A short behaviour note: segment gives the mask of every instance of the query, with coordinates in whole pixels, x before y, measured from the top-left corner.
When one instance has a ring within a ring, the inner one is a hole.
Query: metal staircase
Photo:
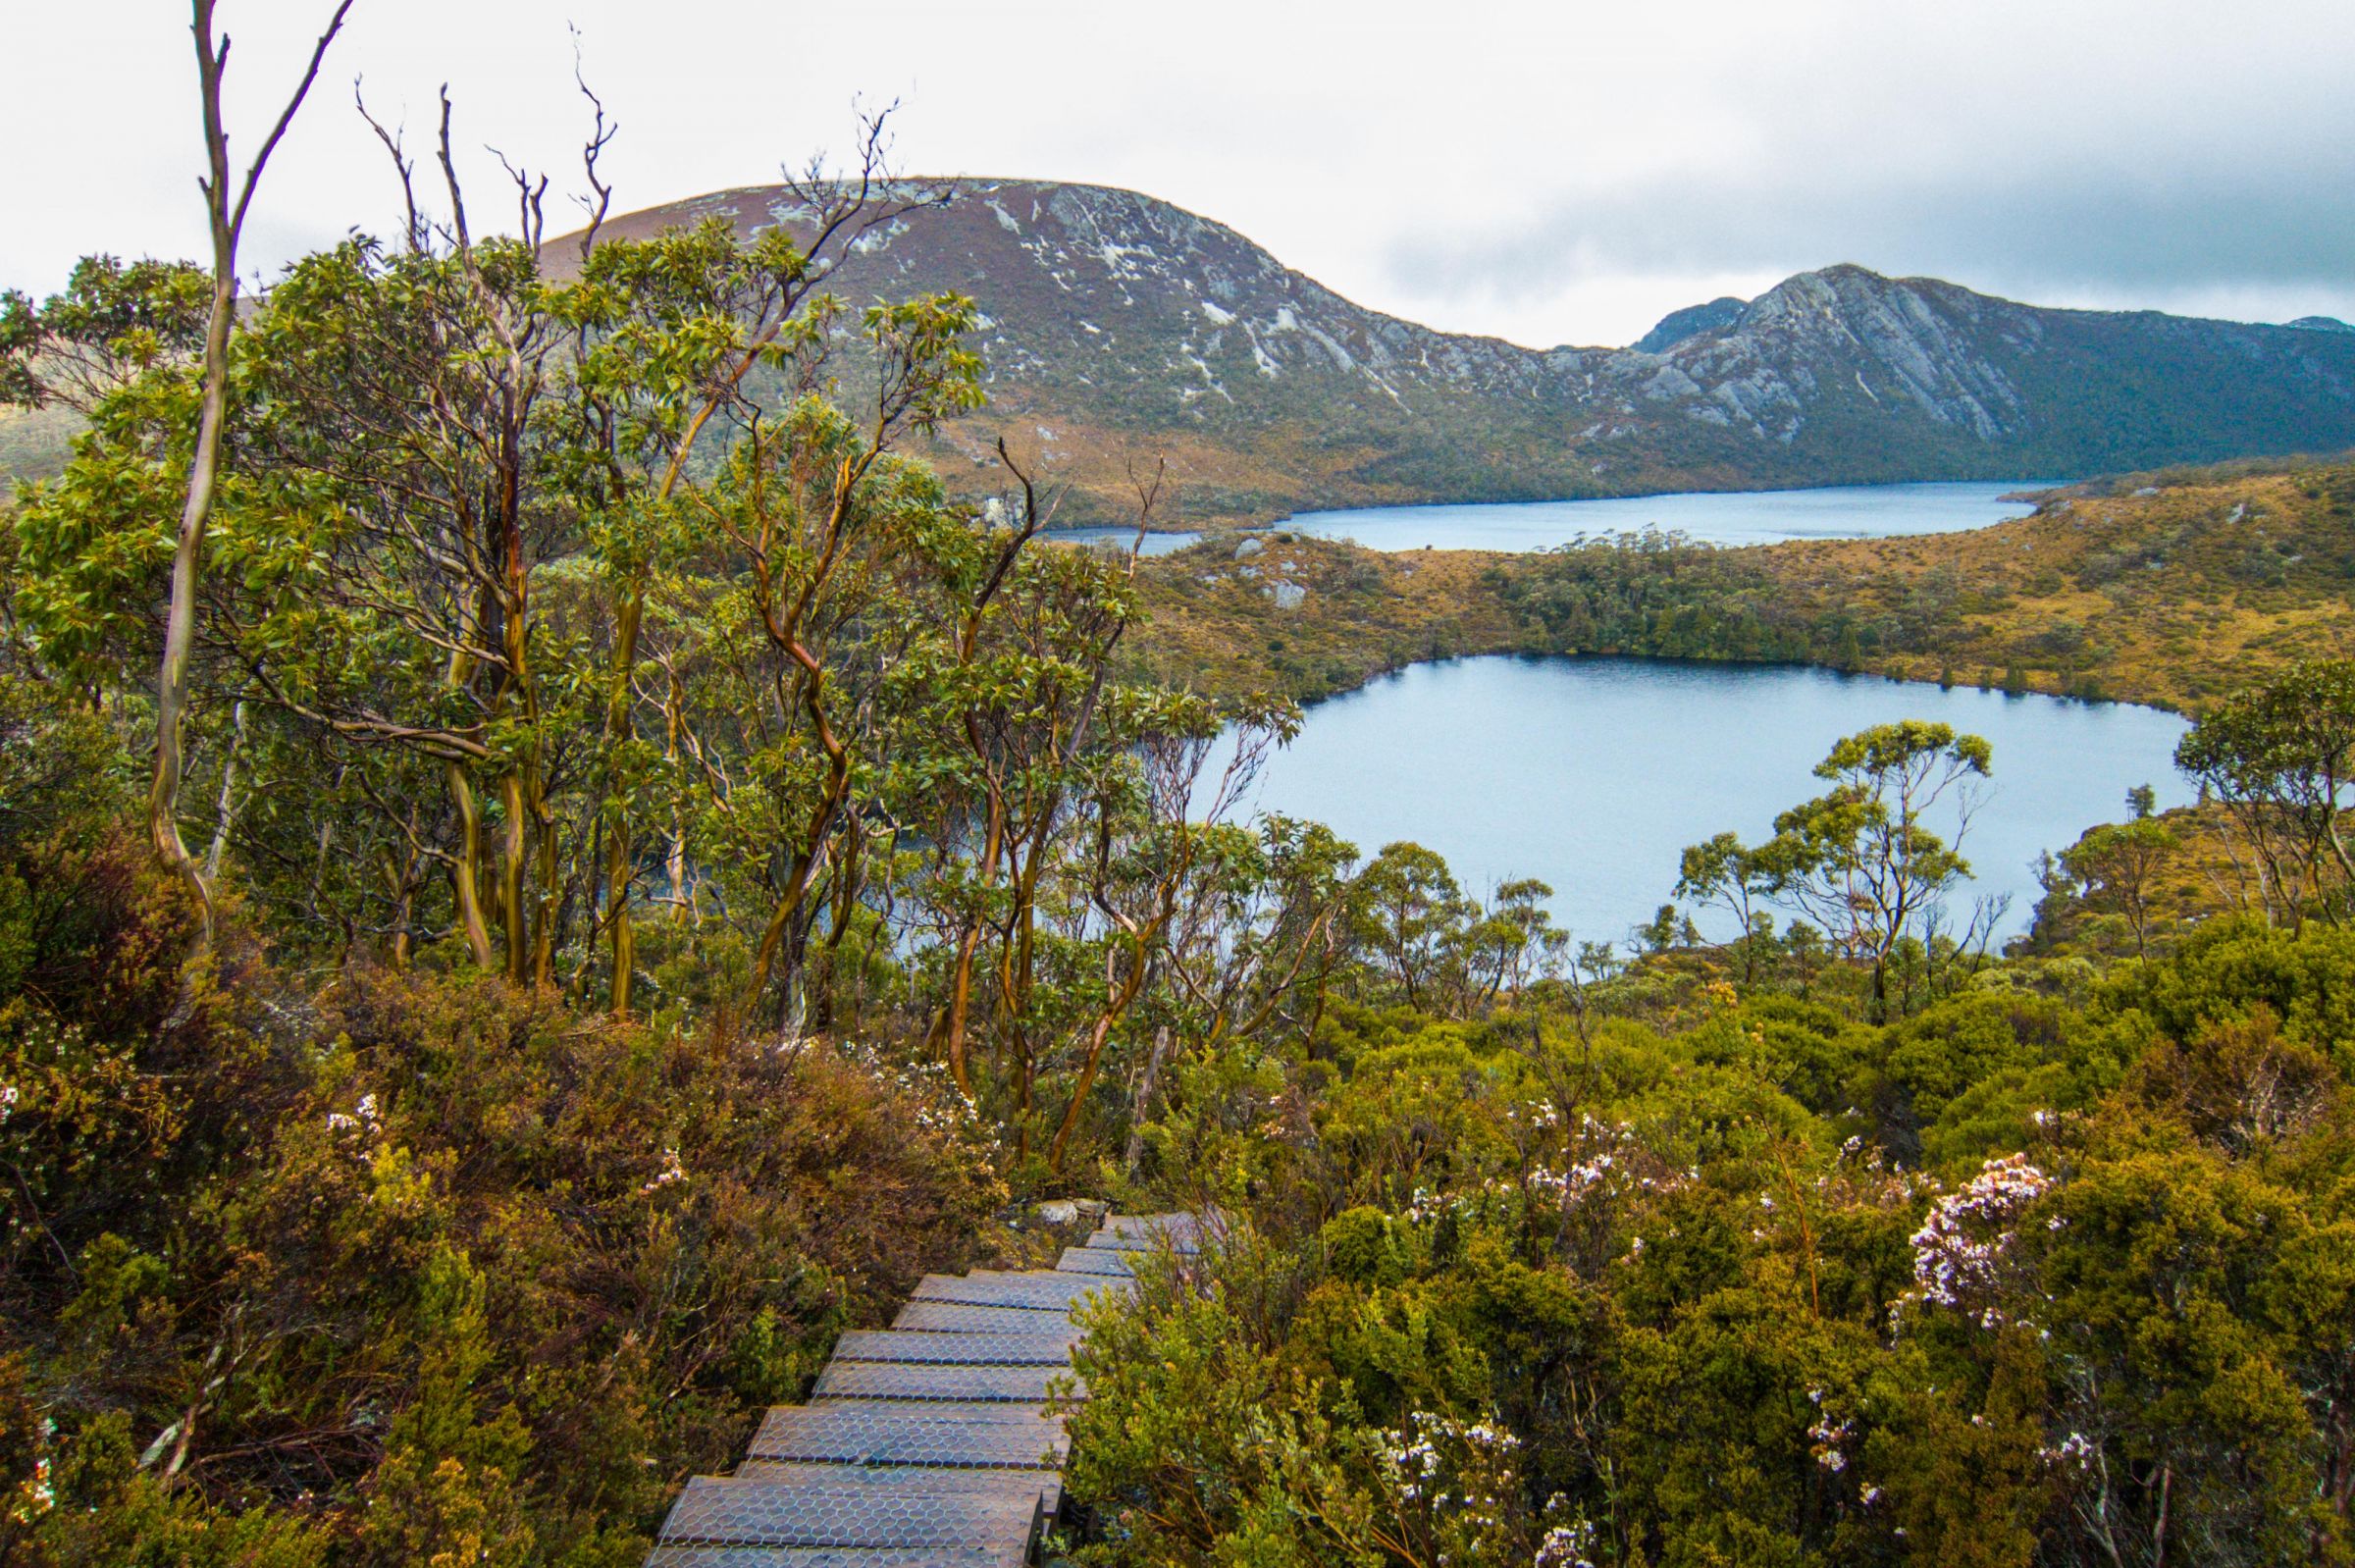
[[[806,1405],[772,1407],[734,1475],[692,1479],[669,1512],[647,1568],[1016,1568],[1027,1562],[1062,1502],[1060,1470],[1068,1447],[1063,1417],[1046,1410],[1050,1382],[1071,1383],[1071,1349],[1080,1336],[1070,1310],[1092,1293],[1132,1289],[1131,1253],[1157,1249],[1195,1251],[1198,1228],[1190,1215],[1112,1216],[1084,1246],[1067,1248],[1054,1269],[925,1277],[889,1330],[845,1332]]]

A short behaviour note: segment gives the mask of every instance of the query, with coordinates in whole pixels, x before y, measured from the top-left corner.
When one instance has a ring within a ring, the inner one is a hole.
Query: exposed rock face
[[[2355,334],[2355,326],[2337,318],[2318,315],[2311,315],[2292,320],[2287,326],[2294,329],[2340,334]]]
[[[1080,492],[1065,520],[1117,507],[1128,456],[1168,457],[1184,518],[1265,516],[1318,504],[1510,498],[1909,479],[2064,477],[2223,456],[2355,446],[2355,333],[2025,306],[1931,280],[1893,280],[1851,265],[1798,275],[1752,301],[1720,300],[1674,314],[1635,348],[1537,348],[1437,331],[1361,307],[1281,263],[1230,228],[1137,193],[1085,185],[968,180],[946,206],[909,213],[868,233],[836,276],[850,300],[952,288],[978,301],[991,407],[944,433],[939,454],[953,485],[985,486],[988,438],[1003,430],[1062,468]],[[748,232],[798,216],[780,188],[721,192],[615,221],[608,232],[629,234],[718,216]]]
[[[1641,352],[1663,353],[1676,344],[1702,333],[1718,331],[1735,323],[1747,307],[1747,301],[1733,296],[1725,296],[1711,301],[1672,312],[1631,346]]]

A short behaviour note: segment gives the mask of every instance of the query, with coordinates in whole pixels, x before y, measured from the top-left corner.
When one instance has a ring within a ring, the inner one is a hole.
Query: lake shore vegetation
[[[1677,658],[1800,663],[1986,689],[2138,702],[2195,714],[2260,674],[2307,657],[2355,653],[2355,462],[2322,458],[2170,470],[2073,486],[2041,495],[2031,516],[1954,534],[1724,548],[1658,533],[1611,536],[1528,554],[1437,550],[1387,553],[1284,531],[1221,536],[1139,567],[1139,588],[1153,616],[1130,654],[1142,670],[1206,690],[1273,690],[1313,702],[1416,660],[1480,653],[1609,653]]]

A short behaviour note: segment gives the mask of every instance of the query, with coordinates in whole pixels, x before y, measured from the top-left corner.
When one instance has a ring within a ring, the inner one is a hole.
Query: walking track
[[[889,1330],[845,1332],[806,1404],[771,1408],[734,1475],[692,1479],[669,1512],[647,1568],[1020,1568],[1057,1513],[1067,1442],[1063,1418],[1046,1410],[1049,1382],[1071,1372],[1071,1349],[1080,1335],[1070,1311],[1091,1293],[1132,1289],[1131,1253],[1165,1247],[1191,1253],[1198,1233],[1190,1216],[1111,1217],[1084,1246],[1066,1248],[1055,1269],[925,1277]]]

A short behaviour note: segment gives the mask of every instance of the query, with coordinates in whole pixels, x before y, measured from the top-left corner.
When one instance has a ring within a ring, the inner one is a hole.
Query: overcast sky
[[[428,136],[438,82],[450,82],[480,208],[497,205],[490,143],[572,185],[584,114],[572,87],[569,22],[581,27],[586,72],[622,124],[607,161],[622,210],[774,178],[778,164],[849,142],[852,101],[898,101],[898,163],[911,173],[1048,178],[1129,185],[1228,223],[1345,295],[1445,329],[1493,333],[1535,345],[1630,341],[1669,309],[1843,260],[2047,303],[2144,307],[2261,320],[2355,312],[2355,10],[2350,0],[1458,0],[1442,5],[979,0],[360,0],[314,95],[266,181],[248,235],[247,268],[268,267],[355,227],[383,231],[397,202],[383,156],[350,107],[355,74],[378,111]],[[84,251],[195,255],[204,248],[188,13],[168,0],[0,1],[9,69],[0,98],[0,286],[46,292]],[[220,0],[232,36],[233,151],[250,152],[328,6],[323,0]]]

